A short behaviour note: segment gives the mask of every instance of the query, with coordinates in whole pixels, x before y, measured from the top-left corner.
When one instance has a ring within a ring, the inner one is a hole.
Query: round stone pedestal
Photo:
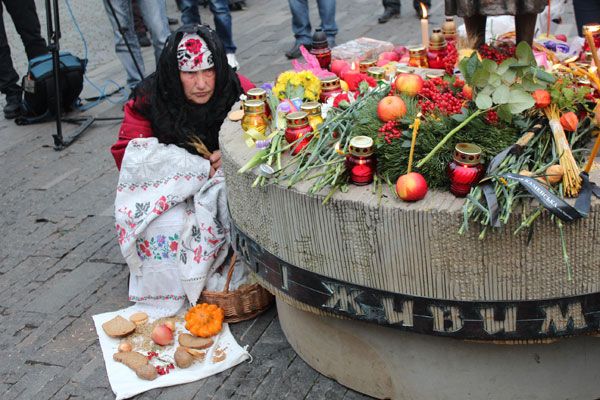
[[[404,400],[425,399],[429,400],[468,399],[479,400],[539,399],[551,400],[592,400],[600,398],[600,338],[580,336],[548,344],[506,345],[480,343],[416,334],[353,320],[345,320],[323,316],[297,309],[278,298],[277,305],[280,322],[287,339],[297,353],[316,370],[350,388],[377,398]]]

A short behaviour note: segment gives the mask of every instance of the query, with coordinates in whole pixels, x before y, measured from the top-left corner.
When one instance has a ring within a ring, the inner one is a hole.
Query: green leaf
[[[535,74],[536,78],[548,83],[554,83],[556,79],[553,75],[541,69],[537,68]]]
[[[473,86],[478,87],[484,87],[487,85],[490,74],[489,72],[482,68],[478,68],[474,73],[472,77],[472,82]]]
[[[467,83],[472,84],[472,77],[475,72],[478,68],[480,64],[480,62],[475,51],[473,53],[469,58],[465,58],[459,63],[459,68],[464,78]]]
[[[488,59],[484,59],[481,63],[481,67],[485,70],[489,72],[496,72],[497,68],[497,66],[496,62],[493,61]]]
[[[497,110],[498,115],[499,119],[508,123],[510,123],[512,119],[512,115],[509,104],[504,104],[500,106],[499,106]]]
[[[495,88],[499,87],[502,83],[502,81],[501,76],[495,73],[492,73],[489,78],[488,80],[488,84]]]
[[[460,114],[454,114],[450,116],[450,118],[460,123],[461,122],[463,122],[468,116],[466,109],[462,109]]]
[[[509,58],[505,60],[498,66],[498,67],[496,72],[501,75],[505,74],[509,70],[510,66],[515,64],[516,62],[517,64],[517,60],[513,58]]]
[[[513,84],[515,82],[517,73],[516,71],[512,69],[508,69],[505,73],[502,74],[502,78],[505,83],[509,85]]]
[[[536,65],[535,58],[533,54],[532,50],[528,43],[522,41],[517,45],[515,53],[519,62],[529,65]]]
[[[532,92],[537,89],[541,89],[545,88],[545,84],[543,84],[539,82],[534,81],[532,78],[527,77],[522,79],[521,86],[525,91]]]
[[[500,86],[493,92],[492,99],[495,104],[505,104],[510,102],[510,92],[508,87],[503,85],[504,86]]]
[[[531,94],[519,89],[510,90],[510,101],[509,104],[511,114],[518,114],[534,106],[535,102]]]
[[[477,106],[480,110],[484,110],[488,109],[493,106],[492,99],[489,95],[483,93],[479,93],[476,97],[475,102]]]

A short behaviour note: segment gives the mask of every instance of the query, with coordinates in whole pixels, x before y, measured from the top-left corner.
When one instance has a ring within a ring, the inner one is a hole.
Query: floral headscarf
[[[189,72],[193,72],[212,68],[214,65],[213,55],[205,41],[197,33],[184,33],[184,34],[177,48],[177,55],[178,67],[180,71]]]

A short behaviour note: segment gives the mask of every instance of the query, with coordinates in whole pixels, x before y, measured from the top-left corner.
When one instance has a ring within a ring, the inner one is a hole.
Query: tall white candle
[[[422,10],[422,19],[420,20],[421,26],[421,28],[422,44],[425,49],[427,49],[429,45],[429,37],[428,18],[427,9],[423,3],[419,3]]]

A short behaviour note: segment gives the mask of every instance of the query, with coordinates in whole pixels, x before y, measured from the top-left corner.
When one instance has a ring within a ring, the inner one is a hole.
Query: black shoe
[[[138,33],[138,41],[140,46],[143,47],[150,47],[152,44],[146,33]]]
[[[389,8],[386,8],[383,14],[378,18],[378,22],[382,24],[388,22],[390,19],[395,18],[399,18],[400,16],[400,11],[398,10],[393,10]]]
[[[171,25],[177,25],[179,22],[180,21],[176,18],[174,18],[168,17],[168,24]]]
[[[5,98],[7,103],[3,109],[4,115],[6,119],[13,119],[21,115],[22,111],[22,105],[21,94],[17,95],[9,95]]]
[[[285,53],[285,56],[289,59],[295,59],[300,57],[301,55],[300,46],[303,44],[299,43],[296,43],[292,48]],[[311,45],[305,44],[304,46],[307,50],[311,50]]]

